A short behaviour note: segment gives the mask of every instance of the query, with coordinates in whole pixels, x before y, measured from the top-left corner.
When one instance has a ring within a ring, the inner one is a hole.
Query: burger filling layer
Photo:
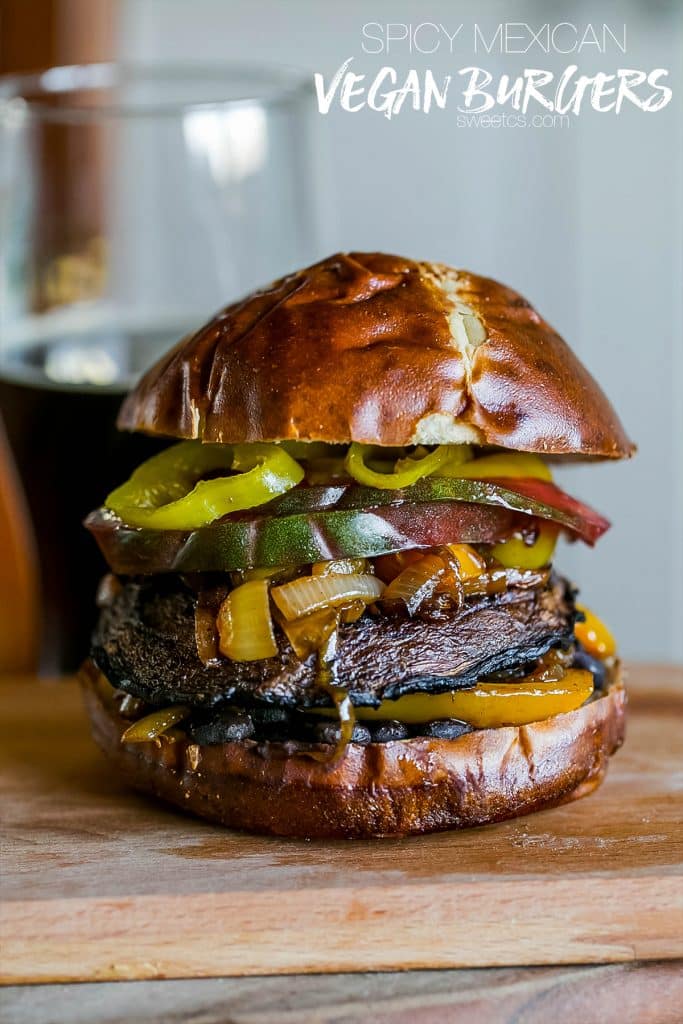
[[[106,577],[99,596],[102,612],[93,640],[92,658],[111,688],[108,695],[128,723],[123,742],[173,742],[181,736],[200,744],[233,742],[288,743],[317,757],[340,757],[346,743],[388,742],[420,735],[452,739],[472,729],[526,724],[576,709],[599,692],[611,670],[614,642],[599,621],[576,608],[572,586],[550,569],[559,532],[593,541],[609,524],[554,486],[547,467],[538,457],[501,452],[482,456],[445,446],[431,450],[379,454],[354,444],[343,456],[326,446],[243,445],[233,449],[189,443],[172,447],[140,468],[88,521],[117,575]],[[300,563],[292,556],[331,556]]]

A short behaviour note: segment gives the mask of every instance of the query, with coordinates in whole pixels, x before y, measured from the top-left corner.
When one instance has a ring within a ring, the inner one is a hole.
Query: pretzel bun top
[[[635,450],[605,394],[564,341],[521,295],[506,286],[467,271],[380,253],[341,253],[292,274],[228,306],[196,333],[184,339],[148,371],[121,407],[119,428],[220,443],[290,440],[369,443],[388,446],[469,442],[549,455],[613,458],[627,457]]]

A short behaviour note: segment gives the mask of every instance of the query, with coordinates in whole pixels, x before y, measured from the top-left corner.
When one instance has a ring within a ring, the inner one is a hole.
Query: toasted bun
[[[339,254],[282,279],[223,310],[196,334],[183,340],[146,374],[124,403],[118,421],[121,428],[181,438],[230,443],[295,439],[399,445],[473,442],[547,454],[620,458],[635,450],[601,389],[559,336],[518,293],[490,279],[447,267],[378,253]]]
[[[626,695],[617,671],[607,693],[573,712],[522,727],[506,727],[472,732],[453,740],[422,738],[370,745],[349,744],[343,758],[333,766],[292,751],[284,744],[243,741],[203,747],[184,741],[121,745],[120,738],[129,722],[121,718],[115,704],[104,693],[92,664],[81,674],[95,739],[128,783],[202,817],[228,826],[255,832],[306,837],[373,837],[414,834],[480,825],[532,812],[591,793],[604,778],[609,756],[621,745],[624,736]]]

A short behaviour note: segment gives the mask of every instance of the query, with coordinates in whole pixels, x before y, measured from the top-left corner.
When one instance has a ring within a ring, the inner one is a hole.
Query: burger
[[[124,401],[117,425],[168,440],[85,520],[110,567],[97,593],[100,612],[82,679],[95,738],[126,783],[213,822],[255,832],[308,837],[380,837],[476,826],[536,811],[588,794],[598,786],[624,736],[626,698],[612,636],[553,564],[557,539],[594,545],[610,524],[552,480],[561,461],[619,459],[635,450],[603,392],[557,333],[516,291],[474,273],[379,253],[337,254],[235,302],[161,359]]]

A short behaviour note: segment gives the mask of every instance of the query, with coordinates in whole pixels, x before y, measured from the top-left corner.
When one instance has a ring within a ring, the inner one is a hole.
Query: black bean
[[[245,740],[254,736],[255,730],[251,716],[243,712],[232,709],[216,710],[205,716],[196,716],[190,723],[188,730],[191,739],[198,744],[208,745]]]
[[[289,708],[267,705],[253,706],[249,710],[254,723],[256,733],[259,739],[274,742],[283,742],[296,738],[293,732],[293,714]]]
[[[409,733],[409,729],[405,724],[395,720],[388,720],[379,722],[372,727],[372,741],[376,743],[385,743],[404,739],[408,737]]]
[[[353,729],[352,742],[362,744],[360,745],[365,745],[373,741],[369,727],[364,723],[356,722]]]
[[[337,743],[339,738],[339,727],[338,723],[332,722],[322,722],[315,725],[313,731],[316,742],[329,744],[333,745]],[[371,736],[369,728],[365,724],[356,722],[354,726],[351,742],[357,743],[365,745],[371,742]]]
[[[426,724],[416,726],[414,730],[414,735],[444,739],[455,739],[464,734],[472,731],[472,727],[468,724],[462,721],[453,718],[434,720]]]
[[[291,713],[289,709],[271,705],[251,709],[252,716],[257,723],[261,724],[280,724],[288,721]]]

